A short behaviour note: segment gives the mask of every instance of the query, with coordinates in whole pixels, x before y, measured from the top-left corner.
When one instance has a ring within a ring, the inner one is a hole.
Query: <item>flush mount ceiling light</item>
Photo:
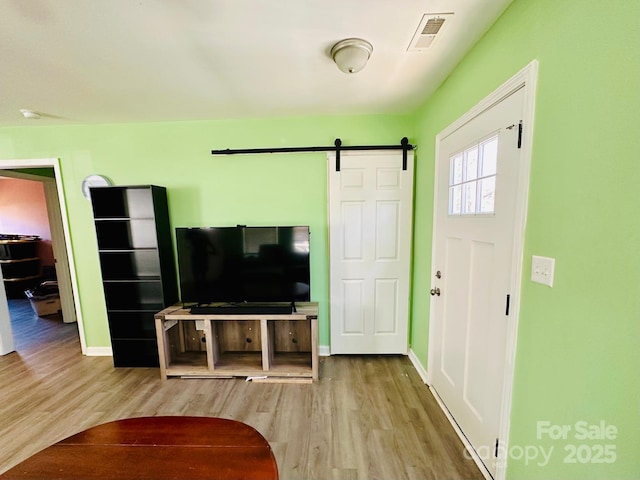
[[[40,119],[41,115],[38,113],[34,111],[27,109],[20,109],[20,113],[27,119]]]
[[[336,43],[332,48],[330,54],[336,64],[341,71],[345,73],[357,73],[365,67],[371,55],[373,48],[371,44],[365,40],[357,38],[349,38]]]

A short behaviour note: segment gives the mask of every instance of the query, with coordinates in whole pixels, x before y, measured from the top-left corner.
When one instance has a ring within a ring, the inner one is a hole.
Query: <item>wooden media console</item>
[[[155,314],[155,318],[161,373],[162,378],[174,377],[197,378],[251,377],[257,380],[304,381],[318,380],[318,302],[296,302],[296,312],[284,314],[263,314],[259,313],[243,314],[193,314],[183,305],[169,307]]]

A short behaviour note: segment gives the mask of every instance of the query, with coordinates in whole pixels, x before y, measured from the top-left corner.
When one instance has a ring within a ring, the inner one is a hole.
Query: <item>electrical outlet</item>
[[[555,259],[546,257],[532,255],[532,266],[531,281],[539,283],[552,287],[554,278]]]

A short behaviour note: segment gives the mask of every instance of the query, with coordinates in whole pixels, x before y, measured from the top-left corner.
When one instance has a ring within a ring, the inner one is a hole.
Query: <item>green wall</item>
[[[167,187],[172,226],[205,226],[295,224],[311,225],[311,260],[312,300],[320,302],[320,345],[329,345],[328,300],[328,253],[326,153],[212,156],[211,149],[333,145],[335,138],[341,138],[343,145],[398,144],[403,136],[411,136],[413,124],[409,116],[357,116],[240,120],[83,126],[0,128],[0,159],[41,158],[59,157],[66,199],[87,346],[92,347],[110,346],[109,335],[90,203],[81,194],[81,179],[92,173],[107,175],[116,185],[155,184]]]
[[[432,219],[434,136],[535,58],[540,61],[523,278],[510,439],[511,449],[507,472],[508,479],[593,478],[640,478],[639,356],[640,320],[640,161],[639,2],[618,0],[606,3],[580,0],[516,0],[419,111],[416,130],[419,158],[417,170],[412,347],[425,366],[427,358]],[[532,254],[557,258],[554,289],[530,282]],[[576,422],[613,425],[618,431],[615,439],[577,440]],[[538,421],[571,426],[566,439],[554,440],[537,432]],[[614,463],[598,463],[598,445],[613,445],[616,457]],[[519,458],[522,447],[532,453],[541,447],[552,453],[546,466],[541,458]],[[581,449],[583,463],[565,463],[571,444]]]

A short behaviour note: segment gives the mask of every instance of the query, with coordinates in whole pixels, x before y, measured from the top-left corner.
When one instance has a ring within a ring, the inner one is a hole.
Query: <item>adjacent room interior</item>
[[[65,323],[62,314],[51,231],[43,182],[38,180],[39,177],[13,172],[5,172],[8,176],[0,177],[2,184],[0,191],[0,233],[5,251],[0,261],[5,292],[7,296],[12,325],[19,327],[14,329],[15,350],[20,351],[22,345],[26,345],[31,341],[31,337],[40,330],[37,318],[43,318],[52,326]]]

